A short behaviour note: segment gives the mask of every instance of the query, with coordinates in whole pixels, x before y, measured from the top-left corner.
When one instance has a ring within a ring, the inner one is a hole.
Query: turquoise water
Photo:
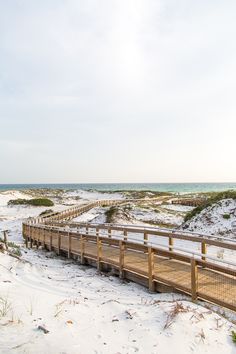
[[[201,192],[220,191],[232,189],[236,190],[236,183],[133,183],[120,183],[116,184],[111,184],[0,184],[0,190],[20,190],[29,189],[48,188],[53,189],[76,190],[90,190],[105,191],[128,190],[145,190],[167,192],[176,192],[180,193],[197,192]]]

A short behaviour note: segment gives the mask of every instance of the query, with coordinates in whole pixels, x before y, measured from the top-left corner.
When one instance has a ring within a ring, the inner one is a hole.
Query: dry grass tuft
[[[176,317],[179,313],[185,313],[189,312],[189,307],[184,307],[182,303],[180,302],[176,302],[173,306],[171,310],[168,314],[165,325],[164,324],[164,329],[166,329],[170,327],[173,323]]]
[[[0,318],[4,317],[8,314],[11,309],[12,309],[11,304],[6,296],[4,299],[4,297],[0,297]]]

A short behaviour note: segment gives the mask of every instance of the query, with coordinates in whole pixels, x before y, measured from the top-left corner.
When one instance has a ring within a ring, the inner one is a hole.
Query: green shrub
[[[231,332],[232,341],[236,344],[236,332],[234,331]]]
[[[117,212],[117,207],[115,206],[113,206],[105,212],[106,218],[106,223],[112,223],[113,221],[114,216]]]
[[[236,191],[232,190],[227,190],[229,191],[226,191],[218,193],[213,193],[211,197],[205,201],[202,205],[195,208],[191,211],[187,213],[184,220],[185,222],[191,219],[201,212],[204,209],[212,205],[213,204],[218,202],[224,199],[236,199]]]
[[[229,218],[230,220],[230,214],[223,214],[223,218],[228,220]]]
[[[13,248],[11,251],[11,253],[19,257],[23,256],[22,255],[20,248],[16,247],[18,248]]]
[[[191,219],[201,212],[205,207],[201,206],[199,206],[195,208],[186,214],[184,220],[185,222]]]
[[[8,248],[10,248],[10,253],[15,255],[21,257],[22,253],[21,254],[20,246],[11,241],[9,241],[8,244]]]
[[[54,205],[54,204],[50,199],[44,198],[36,198],[32,199],[28,199],[30,200],[24,199],[20,199],[10,200],[8,203],[8,205],[24,205],[39,206],[43,206],[50,207]]]
[[[53,210],[52,209],[48,209],[44,211],[39,214],[39,216],[42,216],[53,213]]]

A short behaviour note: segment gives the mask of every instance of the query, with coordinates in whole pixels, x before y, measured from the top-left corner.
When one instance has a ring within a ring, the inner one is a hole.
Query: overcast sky
[[[101,182],[199,182],[236,181],[236,15],[236,0],[17,0],[0,0],[0,183]]]

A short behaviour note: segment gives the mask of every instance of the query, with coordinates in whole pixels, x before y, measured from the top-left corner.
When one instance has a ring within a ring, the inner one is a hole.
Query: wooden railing
[[[93,202],[82,206],[71,208],[60,213],[39,218],[30,219],[23,223],[23,234],[27,245],[45,248],[70,257],[79,257],[81,263],[89,263],[97,266],[98,270],[107,269],[112,269],[122,278],[127,278],[148,286],[151,291],[160,290],[161,285],[190,294],[193,300],[200,299],[224,306],[236,311],[236,263],[222,260],[207,254],[207,245],[236,251],[236,243],[219,236],[203,236],[193,233],[148,227],[142,227],[134,226],[67,222],[63,220],[70,220],[94,207],[101,205],[111,205],[123,203],[124,200],[112,201],[114,200]],[[175,245],[175,240],[183,240],[196,243],[201,245],[201,252],[194,251],[190,248],[183,248]],[[164,239],[169,241],[164,244],[159,241]]]

